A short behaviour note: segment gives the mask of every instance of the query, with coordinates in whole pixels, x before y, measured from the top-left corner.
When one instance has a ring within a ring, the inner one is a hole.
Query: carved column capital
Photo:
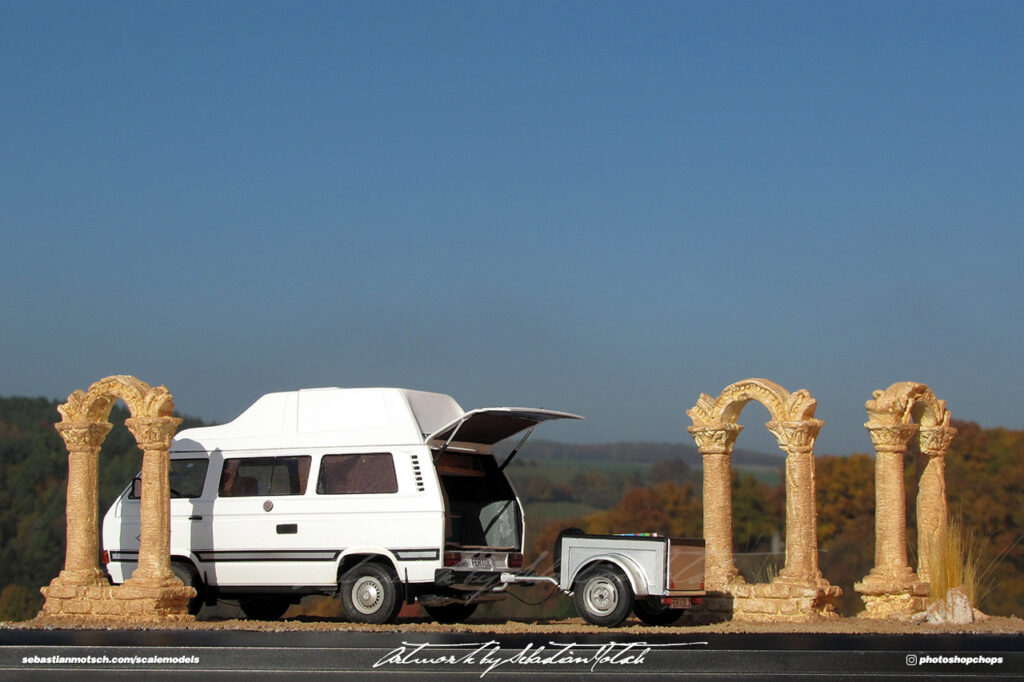
[[[131,432],[142,450],[168,450],[178,426],[182,420],[175,417],[140,417],[126,419],[125,424]]]
[[[54,424],[55,429],[59,432],[65,442],[69,452],[79,452],[85,450],[98,450],[112,427],[109,422],[69,422],[65,421]]]
[[[895,424],[874,422],[867,422],[864,427],[869,431],[876,452],[904,452],[909,441],[918,430],[918,425],[913,423],[899,423]]]
[[[943,424],[933,426],[920,426],[920,449],[922,453],[930,457],[939,457],[944,456],[958,430]]]
[[[740,425],[723,423],[711,426],[690,426],[686,428],[694,439],[700,452],[705,455],[714,454],[727,455],[731,453],[737,437],[744,427]]]
[[[776,439],[781,449],[792,454],[813,452],[814,443],[825,421],[814,419],[795,421],[770,421],[765,424],[768,429]]]

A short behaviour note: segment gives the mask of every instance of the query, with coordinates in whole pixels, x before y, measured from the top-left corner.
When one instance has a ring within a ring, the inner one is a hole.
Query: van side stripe
[[[257,561],[335,561],[343,550],[266,550],[264,551],[196,551],[198,560],[205,563],[218,562]],[[400,561],[433,561],[439,559],[440,551],[436,548],[398,549],[390,550]],[[138,562],[138,552],[118,551],[110,551],[110,560],[120,562]]]
[[[199,561],[206,563],[213,562],[272,561],[335,561],[340,554],[342,550],[268,550],[264,551],[197,551],[196,555]]]
[[[408,561],[431,561],[439,559],[439,550],[436,548],[426,548],[424,549],[397,549],[391,550],[399,560]]]
[[[122,551],[109,551],[109,557],[111,562],[137,562],[139,554],[138,552]]]

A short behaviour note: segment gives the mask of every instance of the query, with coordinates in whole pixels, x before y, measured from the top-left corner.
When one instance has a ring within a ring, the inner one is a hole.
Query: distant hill
[[[596,444],[571,444],[540,440],[530,440],[524,447],[519,457],[531,460],[568,460],[629,462],[639,464],[649,464],[661,461],[680,459],[691,469],[701,469],[702,458],[694,443],[667,443],[627,442]],[[782,466],[785,458],[781,452],[769,454],[745,449],[735,449],[730,460],[736,466]]]

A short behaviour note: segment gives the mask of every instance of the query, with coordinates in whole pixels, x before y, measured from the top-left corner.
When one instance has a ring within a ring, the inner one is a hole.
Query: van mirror
[[[141,499],[142,481],[140,476],[133,478],[131,491],[129,495],[129,499]]]

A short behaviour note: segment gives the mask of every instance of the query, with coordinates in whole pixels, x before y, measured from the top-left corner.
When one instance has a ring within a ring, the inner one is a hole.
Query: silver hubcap
[[[369,576],[365,576],[358,579],[353,586],[352,590],[353,602],[354,606],[360,613],[367,614],[373,614],[381,607],[384,597],[384,591],[383,586],[378,579]]]
[[[618,602],[618,594],[615,586],[609,579],[601,577],[588,581],[584,593],[585,603],[591,612],[601,616],[606,615],[615,610]]]

